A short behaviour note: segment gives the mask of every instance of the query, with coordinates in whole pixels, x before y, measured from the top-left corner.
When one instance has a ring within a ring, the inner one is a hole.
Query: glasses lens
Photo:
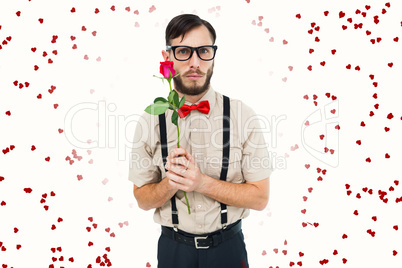
[[[203,60],[211,60],[214,56],[214,51],[213,47],[209,46],[204,46],[206,47],[201,47],[198,49],[198,53],[199,57]]]
[[[177,59],[178,60],[186,60],[190,58],[191,50],[191,48],[185,47],[177,47],[175,51],[175,56]]]

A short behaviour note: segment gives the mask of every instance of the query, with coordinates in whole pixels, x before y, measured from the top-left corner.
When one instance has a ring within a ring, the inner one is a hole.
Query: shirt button
[[[198,229],[199,227],[201,230],[202,226],[203,225],[198,225]]]
[[[203,205],[197,205],[197,207],[199,210],[202,206]]]
[[[197,132],[197,128],[195,128],[194,127],[193,132]]]

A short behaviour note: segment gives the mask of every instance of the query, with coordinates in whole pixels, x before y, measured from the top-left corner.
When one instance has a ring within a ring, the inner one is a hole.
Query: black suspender
[[[223,96],[223,145],[222,166],[221,171],[220,180],[226,181],[229,163],[230,149],[230,101],[227,96]],[[162,155],[164,166],[166,163],[166,158],[168,154],[166,122],[165,113],[164,114],[159,115],[159,124],[161,147]],[[176,230],[179,222],[178,219],[178,211],[177,211],[175,195],[171,198],[172,216],[172,222]],[[221,203],[221,223],[224,229],[227,225],[227,208],[226,204]]]
[[[164,167],[166,164],[166,158],[168,154],[167,138],[166,121],[165,115],[164,113],[159,115],[159,126],[160,134],[161,148],[163,161]],[[179,223],[178,220],[178,211],[177,211],[175,195],[173,195],[171,199],[172,213],[172,223],[176,229]],[[167,171],[166,168],[165,171]]]
[[[223,145],[222,166],[220,180],[226,181],[229,163],[230,151],[230,105],[229,98],[225,96],[223,96]],[[220,203],[221,207],[221,224],[222,224],[224,228],[226,228],[227,222],[227,208],[226,204]]]

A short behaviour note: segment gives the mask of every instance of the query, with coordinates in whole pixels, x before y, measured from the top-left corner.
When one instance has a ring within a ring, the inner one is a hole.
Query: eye
[[[176,53],[183,55],[184,55],[188,54],[190,50],[187,48],[183,47],[179,47],[178,49],[177,47]]]
[[[200,53],[204,54],[209,53],[209,49],[207,48],[200,48],[199,50],[199,54]]]

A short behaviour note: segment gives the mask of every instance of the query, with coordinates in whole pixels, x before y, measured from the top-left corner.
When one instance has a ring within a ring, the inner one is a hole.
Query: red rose
[[[160,62],[160,73],[167,79],[174,76],[175,75],[175,71],[173,67],[173,61],[166,61],[164,62]]]

